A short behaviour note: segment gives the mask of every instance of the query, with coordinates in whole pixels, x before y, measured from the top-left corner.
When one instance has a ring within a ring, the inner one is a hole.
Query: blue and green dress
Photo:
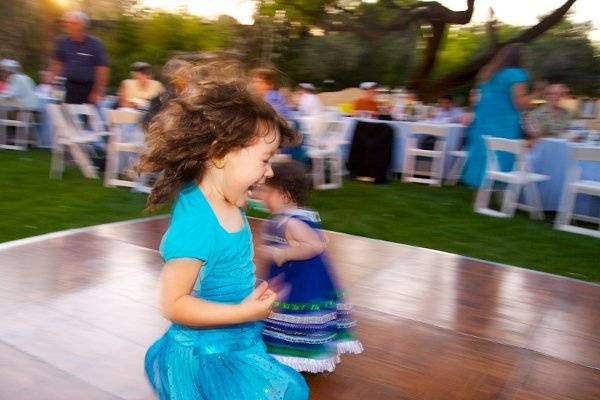
[[[280,267],[274,264],[270,266],[269,279],[279,277],[289,288],[289,295],[284,299],[276,303],[272,314],[265,322],[263,338],[269,352],[281,362],[299,371],[317,373],[334,370],[342,353],[360,353],[364,349],[352,330],[356,323],[352,318],[350,304],[344,301],[343,294],[336,282],[325,252],[308,259],[288,261]],[[319,236],[324,237],[320,229],[320,218],[315,211],[303,209],[292,209],[276,215],[267,224],[264,241],[266,245],[278,247],[288,246],[285,237],[286,224],[293,219],[299,220],[318,232]]]

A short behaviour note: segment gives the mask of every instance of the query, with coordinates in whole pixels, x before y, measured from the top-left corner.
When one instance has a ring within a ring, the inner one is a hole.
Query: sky
[[[559,7],[565,0],[476,0],[472,23],[480,23],[487,19],[490,6],[493,7],[497,19],[508,24],[528,26],[537,23],[537,17],[545,14]],[[190,13],[210,18],[214,18],[222,14],[231,15],[242,23],[251,24],[254,7],[254,0],[143,0],[143,4],[149,7],[156,7],[171,11],[184,7]],[[592,21],[594,29],[590,36],[592,40],[600,42],[600,12],[594,10],[598,10],[598,0],[577,0],[571,8],[573,20],[577,22]],[[466,0],[438,0],[450,9],[459,10],[466,8]]]

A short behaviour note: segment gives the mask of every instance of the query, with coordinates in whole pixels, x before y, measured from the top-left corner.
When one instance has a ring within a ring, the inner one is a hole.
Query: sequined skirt
[[[147,351],[145,361],[146,374],[152,386],[161,400],[247,400],[308,400],[308,388],[302,376],[294,370],[280,363],[268,354],[260,336],[262,325],[257,323],[234,328],[213,329],[205,331],[174,325],[156,342]]]

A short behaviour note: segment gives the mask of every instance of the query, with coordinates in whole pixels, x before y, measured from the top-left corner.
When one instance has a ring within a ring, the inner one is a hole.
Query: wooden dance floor
[[[494,265],[436,251],[333,233],[329,235],[331,253],[342,281],[355,307],[359,335],[366,349],[362,355],[344,357],[335,373],[308,377],[312,399],[327,400],[474,399],[532,400],[551,399],[600,399],[600,286],[514,268]],[[143,356],[148,345],[161,334],[167,325],[156,308],[156,291],[161,261],[156,249],[168,220],[163,218],[101,226],[14,244],[0,245],[0,399],[21,400],[84,400],[154,399],[143,375]],[[252,227],[260,230],[260,223],[254,222]]]

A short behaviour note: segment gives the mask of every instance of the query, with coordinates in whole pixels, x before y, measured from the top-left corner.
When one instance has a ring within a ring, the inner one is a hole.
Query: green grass
[[[497,262],[509,264],[595,282],[600,282],[600,240],[553,230],[551,218],[544,222],[530,220],[526,214],[520,213],[513,219],[499,219],[475,214],[472,210],[473,191],[463,187],[449,187],[439,188],[396,182],[385,185],[376,185],[359,182],[345,182],[344,189],[314,192],[309,205],[320,211],[326,229],[440,250]],[[67,170],[62,180],[48,180],[49,152],[36,150],[25,153],[0,151],[0,208],[2,212],[0,223],[0,242],[54,231],[146,216],[143,211],[146,196],[124,189],[108,189],[103,187],[101,181],[84,179],[74,167]]]
[[[111,189],[103,187],[101,180],[85,179],[76,168],[70,167],[66,169],[62,180],[49,179],[50,152],[40,150],[31,150],[27,152],[0,151],[0,208],[2,217],[0,221],[0,242],[27,237],[49,232],[147,216],[143,211],[145,204],[145,195],[132,192],[124,187]]]
[[[527,214],[519,212],[513,219],[503,219],[474,214],[472,207],[474,192],[466,187],[446,187],[440,188],[396,182],[386,185],[376,185],[353,181],[346,182],[342,190],[314,193],[310,204],[319,211],[327,229],[450,252],[472,257],[523,267],[595,282],[600,281],[600,240],[594,238],[557,231],[552,228],[552,217],[548,216],[545,222],[530,220]]]

